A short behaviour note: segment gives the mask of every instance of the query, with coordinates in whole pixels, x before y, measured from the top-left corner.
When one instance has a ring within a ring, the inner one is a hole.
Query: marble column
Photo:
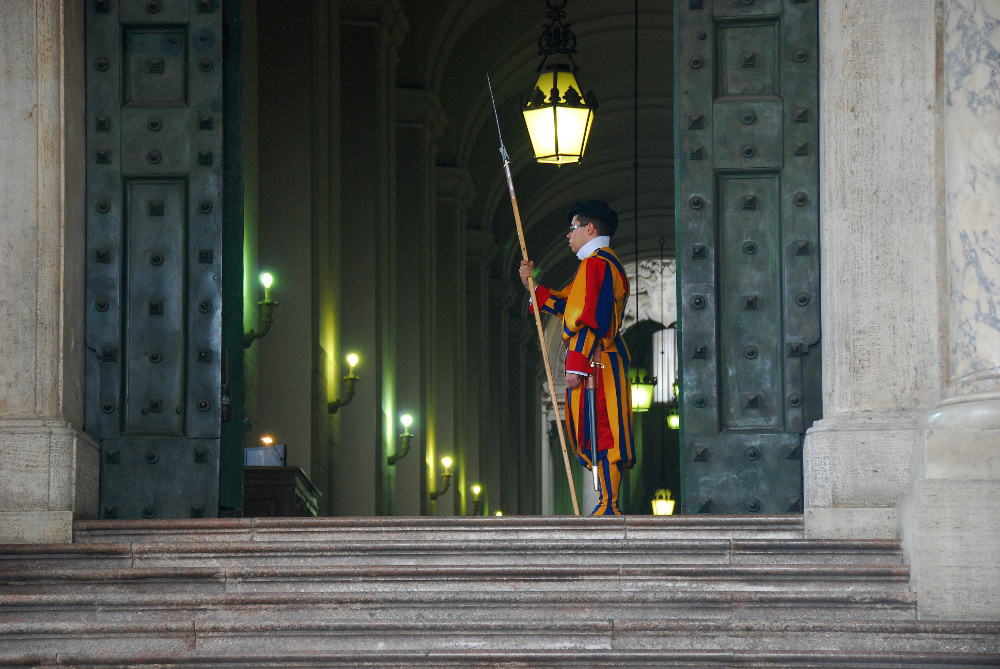
[[[441,136],[446,122],[440,102],[434,93],[420,89],[396,89],[396,249],[396,290],[395,299],[396,323],[395,348],[397,414],[412,414],[417,437],[412,441],[414,451],[389,469],[388,477],[395,475],[395,486],[389,486],[384,513],[398,515],[420,515],[427,511],[426,486],[422,482],[433,470],[441,455],[451,454],[450,425],[442,425],[439,403],[449,399],[438,395],[438,379],[447,373],[436,356],[438,295],[437,278],[434,168],[437,151],[436,142]],[[450,509],[438,499],[437,511],[450,513]],[[427,484],[433,488],[434,482],[427,478]]]
[[[0,543],[71,542],[73,517],[97,517],[99,448],[81,429],[83,423],[84,301],[84,36],[82,4],[65,0],[38,0],[0,3],[0,136],[4,154],[0,166],[0,307],[4,315],[0,326]]]
[[[940,398],[942,351],[937,297],[942,286],[936,268],[940,252],[939,221],[940,150],[938,141],[939,103],[936,82],[936,0],[886,0],[875,3],[820,2],[820,54],[821,194],[823,417],[808,432],[804,446],[805,531],[812,538],[896,538],[898,505],[910,483],[910,459],[918,439],[918,418]]]
[[[496,246],[490,233],[477,229],[465,229],[464,234],[464,327],[465,386],[464,407],[464,426],[469,472],[477,477],[483,488],[484,511],[488,513],[495,500],[488,483],[490,436],[495,424],[490,414],[488,385],[490,344],[489,319],[489,266],[496,254]],[[472,466],[472,454],[475,454],[476,468]]]
[[[470,514],[473,507],[472,484],[480,483],[478,442],[470,443],[465,424],[467,405],[471,400],[467,388],[465,343],[467,335],[465,269],[466,256],[464,232],[470,206],[475,193],[469,172],[457,167],[438,166],[435,170],[437,251],[436,274],[437,310],[435,355],[437,376],[437,425],[440,442],[451,443],[456,465],[454,483],[456,487],[455,514]]]
[[[982,0],[945,0],[943,23],[943,87],[944,179],[947,293],[941,304],[947,318],[948,380],[943,399],[920,422],[921,435],[912,462],[912,485],[901,510],[901,530],[906,558],[911,567],[911,584],[918,592],[918,616],[922,619],[969,619],[1000,620],[1000,468],[1000,138],[1000,5]]]
[[[341,353],[355,352],[360,356],[357,389],[352,403],[338,410],[339,436],[333,458],[333,513],[337,515],[377,515],[383,512],[387,454],[394,449],[398,424],[395,405],[396,231],[395,74],[398,48],[409,26],[398,0],[341,0],[340,13],[341,204],[340,215]],[[346,375],[347,368],[341,355],[338,377]]]

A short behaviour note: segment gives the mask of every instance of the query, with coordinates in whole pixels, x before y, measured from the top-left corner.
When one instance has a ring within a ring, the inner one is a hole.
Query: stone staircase
[[[252,519],[172,521],[89,521],[76,523],[74,545],[0,546],[0,666],[133,666],[178,665],[205,667],[321,666],[546,667],[580,666],[761,667],[1000,667],[1000,623],[919,621],[897,541],[820,541],[803,539],[802,517],[679,516],[667,518],[428,518]]]

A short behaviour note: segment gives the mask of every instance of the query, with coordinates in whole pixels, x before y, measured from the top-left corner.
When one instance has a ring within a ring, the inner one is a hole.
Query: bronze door
[[[102,518],[182,518],[217,515],[219,503],[220,424],[222,412],[222,283],[223,27],[220,0],[86,0],[87,179],[86,431],[101,443],[100,513]]]
[[[817,0],[680,0],[675,8],[677,240],[682,398],[682,445],[683,509],[688,513],[785,513],[802,511],[802,441],[805,430],[820,416],[818,202],[818,67]]]

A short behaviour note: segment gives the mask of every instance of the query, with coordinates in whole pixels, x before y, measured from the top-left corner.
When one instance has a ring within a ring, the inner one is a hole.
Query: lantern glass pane
[[[570,87],[574,88],[581,97],[583,95],[574,74],[572,72],[564,70],[557,70],[552,73],[556,75],[556,84],[559,88],[560,102],[565,102],[565,94]],[[587,104],[582,99],[581,104]]]
[[[541,160],[556,154],[556,142],[554,120],[554,107],[546,106],[535,109],[526,109],[523,113],[536,159]]]
[[[536,87],[541,90],[545,97],[546,101],[552,102],[549,99],[551,90],[553,86],[554,76],[554,72],[547,71],[540,74],[536,84]]]
[[[675,500],[657,499],[652,501],[653,514],[661,516],[666,515],[672,515],[674,510]]]
[[[594,115],[592,110],[588,108],[587,111],[586,127],[584,133],[583,140],[580,153],[581,157],[585,153]]]
[[[556,107],[557,131],[557,146],[560,154],[578,157],[582,154],[591,112],[587,108]]]

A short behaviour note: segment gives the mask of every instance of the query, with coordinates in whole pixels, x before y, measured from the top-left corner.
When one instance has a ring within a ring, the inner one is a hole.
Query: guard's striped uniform
[[[587,374],[592,370],[589,362],[598,341],[604,346],[599,361],[604,364],[597,395],[599,470],[601,485],[601,501],[593,514],[620,514],[617,505],[617,495],[622,471],[631,468],[635,461],[628,373],[630,361],[626,345],[619,332],[630,285],[622,265],[610,248],[604,246],[582,261],[572,283],[558,292],[541,286],[536,287],[535,303],[541,305],[541,311],[561,317],[563,321],[563,341],[567,348],[566,369]],[[573,389],[567,389],[567,404],[566,421],[570,441],[581,463],[589,468],[591,464],[584,400],[584,383]]]

